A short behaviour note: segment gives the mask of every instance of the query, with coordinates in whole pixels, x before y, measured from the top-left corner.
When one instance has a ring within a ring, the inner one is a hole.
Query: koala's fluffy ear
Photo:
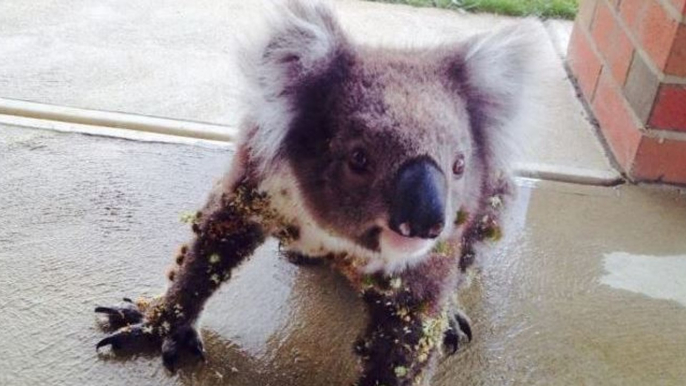
[[[262,43],[252,47],[244,58],[243,69],[249,81],[248,113],[257,129],[249,140],[252,158],[263,171],[273,164],[278,155],[289,125],[294,116],[301,90],[326,73],[346,49],[345,38],[329,3],[321,1],[285,0],[271,4],[271,9],[265,9],[266,16],[266,25],[261,37]]]
[[[259,71],[265,86],[287,93],[305,79],[326,71],[344,45],[344,37],[329,5],[321,2],[304,3],[300,1],[290,0],[284,5],[281,21],[276,23],[267,44],[263,50]]]
[[[466,99],[472,122],[472,129],[481,131],[481,137],[490,142],[482,145],[493,153],[511,150],[514,134],[522,114],[526,114],[531,100],[531,85],[536,82],[533,65],[538,51],[535,46],[546,39],[541,33],[540,22],[529,19],[495,32],[476,36],[466,41],[460,51],[460,63],[454,70],[460,81],[460,88]]]

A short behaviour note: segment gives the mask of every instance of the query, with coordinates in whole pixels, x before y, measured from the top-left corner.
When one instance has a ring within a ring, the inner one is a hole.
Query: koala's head
[[[319,226],[366,249],[388,255],[419,255],[427,252],[439,238],[451,231],[458,208],[475,209],[481,200],[484,185],[507,164],[508,123],[514,118],[525,79],[528,39],[514,28],[460,42],[424,49],[401,50],[372,48],[354,44],[343,32],[328,7],[291,2],[282,21],[275,27],[254,68],[260,97],[252,112],[257,128],[249,141],[253,156],[263,172],[268,173],[277,163],[290,163],[305,206]]]

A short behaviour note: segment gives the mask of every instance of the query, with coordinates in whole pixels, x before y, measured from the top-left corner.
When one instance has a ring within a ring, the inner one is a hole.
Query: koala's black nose
[[[402,167],[397,175],[392,193],[390,217],[390,228],[400,234],[407,237],[435,238],[440,234],[444,227],[446,195],[446,180],[444,175],[434,162],[425,158],[421,158],[409,162]]]

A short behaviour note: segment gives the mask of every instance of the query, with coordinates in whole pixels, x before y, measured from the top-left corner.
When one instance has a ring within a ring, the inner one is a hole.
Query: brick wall
[[[686,184],[686,0],[581,0],[580,10],[574,25],[568,53],[570,68],[577,79],[583,95],[588,102],[598,121],[602,132],[617,162],[632,180]]]

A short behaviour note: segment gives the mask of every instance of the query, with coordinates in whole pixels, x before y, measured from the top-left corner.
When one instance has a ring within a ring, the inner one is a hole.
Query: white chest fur
[[[381,271],[389,273],[396,272],[423,260],[428,250],[420,254],[408,255],[376,252],[363,247],[346,238],[336,234],[321,224],[318,224],[306,208],[297,180],[289,166],[280,166],[279,170],[273,174],[271,178],[265,179],[258,188],[269,195],[272,208],[281,215],[287,223],[298,228],[298,236],[296,240],[290,241],[282,246],[285,250],[299,253],[311,257],[321,257],[330,254],[345,254],[351,256],[358,260],[360,269],[366,273]],[[280,229],[273,229],[272,233],[277,233]]]

